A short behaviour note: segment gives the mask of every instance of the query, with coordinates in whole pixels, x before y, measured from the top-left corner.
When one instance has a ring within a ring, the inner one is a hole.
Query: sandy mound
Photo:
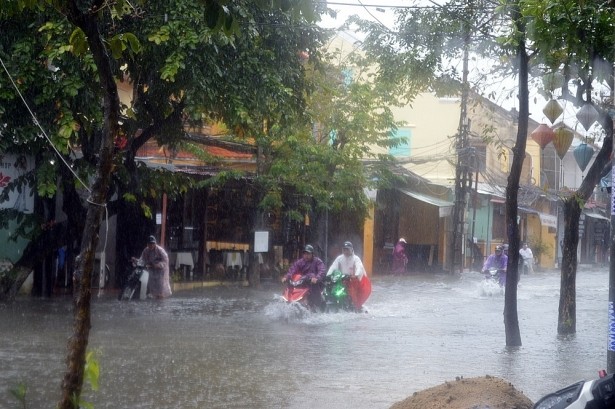
[[[532,409],[534,403],[521,392],[516,390],[514,386],[505,380],[487,375],[479,378],[459,378],[454,381],[445,383],[416,393],[402,401],[394,404],[390,409],[438,409],[442,408],[459,409]]]

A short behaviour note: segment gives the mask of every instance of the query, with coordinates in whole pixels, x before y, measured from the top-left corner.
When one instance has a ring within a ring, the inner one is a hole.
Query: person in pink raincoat
[[[167,253],[162,247],[158,245],[154,236],[149,236],[147,246],[143,251],[140,258],[144,263],[150,274],[147,287],[149,296],[153,298],[160,299],[165,298],[170,296],[172,292],[170,287],[169,264],[169,259]],[[137,261],[133,256],[133,262]]]
[[[406,246],[407,242],[404,238],[400,238],[394,248],[392,252],[392,266],[391,270],[393,274],[398,275],[406,273],[406,268],[408,261],[406,253]]]

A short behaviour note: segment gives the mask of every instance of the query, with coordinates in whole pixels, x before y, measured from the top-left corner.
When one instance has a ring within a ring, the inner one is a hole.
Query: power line
[[[402,6],[398,5],[385,5],[373,4],[357,3],[335,2],[328,1],[326,2],[315,2],[316,4],[320,4],[342,6],[359,7],[363,8],[368,7],[379,9],[393,9],[391,10],[400,9],[404,9],[408,10],[412,9],[419,10],[446,9],[445,8],[449,10],[454,9],[462,9],[467,7],[464,5],[453,6],[449,5],[440,5],[432,1],[430,1],[433,5],[423,5],[425,6],[413,5]],[[478,7],[474,10],[493,10],[497,7],[493,6],[494,7]]]
[[[415,9],[430,8],[434,8],[434,6],[410,6],[388,5],[366,4],[338,2],[325,1],[323,2],[315,2],[316,4],[337,5],[343,6],[362,7],[368,7],[388,9]]]

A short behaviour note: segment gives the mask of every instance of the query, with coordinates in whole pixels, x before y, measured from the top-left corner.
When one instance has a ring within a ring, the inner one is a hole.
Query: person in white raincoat
[[[371,293],[371,282],[367,274],[360,258],[354,254],[352,242],[346,241],[343,246],[343,253],[334,260],[327,273],[327,276],[332,274],[334,270],[339,270],[343,273],[351,277],[348,287],[348,293],[356,310],[361,311],[363,304],[367,300]]]

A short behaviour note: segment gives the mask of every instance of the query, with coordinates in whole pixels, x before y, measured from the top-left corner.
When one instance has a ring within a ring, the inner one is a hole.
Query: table
[[[190,279],[192,279],[194,267],[193,257],[191,252],[176,252],[175,255],[175,269],[179,269],[182,265],[183,266],[189,267],[189,273]],[[184,269],[183,273],[184,277],[182,278],[186,279],[186,273]]]
[[[228,267],[233,267],[237,266],[240,270],[243,266],[243,253],[241,252],[232,251],[230,252],[225,252],[224,254],[225,266]]]

